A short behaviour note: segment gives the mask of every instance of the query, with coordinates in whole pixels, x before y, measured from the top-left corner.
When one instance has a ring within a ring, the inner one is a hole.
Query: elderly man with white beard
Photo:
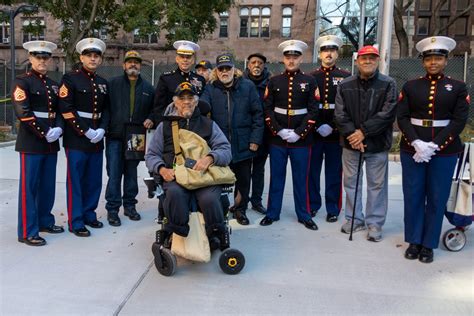
[[[124,215],[129,217],[132,221],[137,221],[141,218],[135,207],[137,202],[136,197],[138,193],[137,168],[140,160],[125,160],[125,150],[127,143],[125,130],[127,125],[143,126],[143,130],[154,127],[153,115],[154,90],[150,83],[143,79],[140,74],[142,58],[137,51],[132,50],[125,54],[123,66],[124,74],[110,80],[111,121],[106,136],[106,168],[109,179],[107,185],[105,197],[109,224],[113,226],[121,226],[121,221],[118,215],[120,207],[124,207]],[[123,177],[123,191],[121,192],[122,175]]]

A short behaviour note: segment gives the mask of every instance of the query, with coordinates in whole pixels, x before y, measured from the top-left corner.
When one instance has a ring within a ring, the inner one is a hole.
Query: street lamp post
[[[9,16],[10,30],[10,40],[11,62],[11,74],[10,89],[16,76],[15,75],[15,31],[14,20],[17,15],[22,12],[34,12],[38,10],[38,7],[33,5],[22,5],[15,9],[12,8],[8,9],[0,9],[0,11]],[[15,115],[13,112],[12,129],[12,133],[16,133]]]

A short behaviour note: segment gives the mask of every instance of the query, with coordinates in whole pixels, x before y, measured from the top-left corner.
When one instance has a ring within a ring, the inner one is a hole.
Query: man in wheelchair
[[[176,182],[174,165],[176,157],[173,141],[172,124],[176,121],[179,128],[191,131],[205,139],[210,149],[209,154],[194,161],[186,161],[186,167],[199,171],[206,171],[212,163],[217,166],[227,166],[232,159],[231,146],[227,139],[215,122],[200,114],[199,98],[193,85],[188,82],[183,82],[177,87],[173,101],[165,110],[164,119],[158,126],[149,145],[145,159],[146,165],[150,172],[161,177],[163,183],[162,185],[165,195],[163,202],[163,207],[166,219],[163,226],[163,230],[166,236],[162,236],[163,240],[168,239],[172,232],[184,237],[189,234],[189,212],[198,208],[202,211],[206,225],[206,232],[212,241],[218,238],[221,250],[229,248],[229,233],[225,223],[223,207],[221,201],[222,185],[214,185],[192,190],[188,190]]]

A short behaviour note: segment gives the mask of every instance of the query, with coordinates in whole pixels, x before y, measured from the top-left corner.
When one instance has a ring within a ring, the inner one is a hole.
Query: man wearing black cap
[[[138,193],[137,172],[137,167],[140,161],[135,159],[126,159],[124,151],[127,147],[125,135],[126,129],[134,127],[134,131],[142,130],[145,135],[145,129],[152,128],[154,116],[153,111],[154,90],[150,83],[143,79],[140,74],[142,58],[136,50],[126,52],[123,65],[124,74],[109,80],[111,109],[110,114],[111,119],[106,137],[106,166],[108,178],[105,196],[107,201],[106,206],[109,224],[113,226],[121,226],[121,221],[118,215],[119,209],[123,204],[125,216],[132,220],[137,221],[141,218],[135,207],[137,202],[136,197]],[[121,189],[122,179],[123,177],[123,194]]]
[[[56,233],[61,233],[65,230],[60,226],[56,226],[54,216],[51,212],[54,203],[55,193],[57,154],[59,147],[58,139],[61,135],[64,127],[64,123],[57,114],[57,102],[58,84],[47,76],[48,65],[50,64],[52,52],[57,46],[53,43],[45,41],[32,41],[23,44],[24,48],[28,50],[32,71],[17,77],[12,85],[12,102],[16,115],[20,122],[15,148],[20,154],[20,181],[18,207],[18,241],[31,246],[42,246],[46,244],[45,240],[39,236],[39,232]]]
[[[301,72],[300,67],[303,58],[302,54],[308,47],[306,43],[298,40],[289,40],[281,43],[278,48],[282,51],[285,68],[285,72],[271,78],[265,92],[264,98],[265,122],[272,135],[270,141],[270,170],[271,174],[268,204],[266,215],[259,223],[263,226],[267,226],[280,219],[286,176],[286,168],[289,157],[292,171],[294,204],[298,222],[311,230],[318,230],[317,226],[311,218],[308,202],[308,177],[310,154],[310,147],[313,141],[311,132],[314,126],[317,113],[317,86],[314,78]]]
[[[76,43],[76,50],[80,55],[82,65],[81,69],[68,73],[63,76],[59,91],[59,108],[66,123],[63,144],[66,150],[67,164],[67,202],[69,231],[80,237],[90,237],[90,232],[85,225],[95,228],[100,228],[104,225],[97,219],[96,210],[99,200],[102,187],[102,172],[104,143],[103,139],[109,123],[109,91],[107,81],[95,73],[102,61],[102,56],[105,51],[106,46],[104,42],[95,38],[86,38]]]
[[[173,143],[172,122],[177,122],[180,129],[185,129],[195,133],[206,140],[210,149],[209,154],[196,161],[193,170],[204,171],[212,164],[219,166],[227,166],[231,160],[231,152],[230,145],[223,133],[215,122],[200,114],[198,103],[199,98],[196,89],[188,82],[183,82],[177,87],[173,101],[165,111],[163,120],[158,126],[154,134],[145,157],[147,167],[150,172],[161,176],[164,181],[163,188],[165,192],[164,209],[167,220],[164,227],[165,231],[186,237],[189,232],[189,213],[192,195],[196,197],[199,206],[203,213],[206,225],[206,231],[209,236],[214,235],[220,239],[220,246],[222,250],[229,246],[229,239],[228,232],[225,226],[222,205],[220,201],[221,186],[211,186],[193,190],[187,190],[176,182],[173,166],[175,155]]]
[[[255,157],[252,159],[251,172],[252,193],[249,199],[252,205],[252,209],[261,214],[265,214],[266,210],[262,203],[262,197],[264,186],[265,165],[268,154],[268,140],[270,136],[269,131],[265,129],[263,138]],[[256,86],[263,109],[263,100],[265,89],[271,75],[265,66],[266,60],[267,60],[265,56],[259,53],[253,53],[247,57],[247,67],[244,73],[244,78],[251,80]]]
[[[200,62],[196,64],[195,69],[197,74],[202,76],[205,80],[207,84],[208,83],[210,79],[210,75],[212,70],[212,64],[207,60],[201,60]]]
[[[173,45],[176,50],[176,55],[175,60],[178,67],[175,70],[163,73],[160,77],[156,88],[154,104],[155,122],[157,125],[163,118],[163,113],[167,107],[172,101],[176,87],[182,82],[189,82],[195,87],[199,97],[202,93],[206,84],[206,80],[201,76],[195,73],[192,69],[195,62],[195,54],[200,49],[199,45],[190,41],[181,40],[173,43]]]
[[[233,215],[239,224],[248,226],[249,220],[246,215],[250,187],[251,171],[251,163],[262,141],[264,127],[263,122],[263,112],[256,88],[251,81],[242,77],[242,72],[234,67],[233,59],[230,54],[224,53],[216,57],[216,68],[211,75],[211,83],[207,85],[202,97],[211,107],[211,118],[217,123],[231,143],[232,153],[232,161],[231,168],[235,174],[237,180],[235,185]]]
[[[398,125],[403,134],[400,143],[400,155],[402,166],[402,180],[404,199],[405,240],[409,245],[405,252],[405,258],[412,260],[418,259],[424,263],[432,263],[434,256],[432,251],[438,247],[442,224],[447,202],[449,197],[453,174],[458,156],[463,150],[463,145],[459,135],[463,130],[469,115],[470,100],[465,83],[444,75],[444,70],[447,64],[449,52],[455,48],[456,43],[453,39],[442,36],[434,36],[422,40],[416,44],[416,49],[421,53],[423,66],[426,71],[426,76],[406,82],[399,96],[397,112]],[[449,208],[448,212],[454,211]]]

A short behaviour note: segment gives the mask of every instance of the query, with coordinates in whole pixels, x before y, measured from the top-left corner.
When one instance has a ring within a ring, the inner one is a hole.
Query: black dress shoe
[[[318,211],[319,210],[312,210],[310,211],[311,217],[315,217],[317,215]]]
[[[261,204],[257,205],[252,206],[252,209],[259,213],[264,215],[266,214],[266,210],[264,206]]]
[[[89,230],[87,228],[83,227],[82,228],[76,229],[70,229],[68,230],[76,235],[76,236],[81,237],[89,237],[91,234]]]
[[[330,223],[337,222],[338,218],[338,216],[337,215],[327,214],[326,219],[326,221]]]
[[[408,248],[406,250],[404,255],[406,259],[413,260],[418,259],[421,248],[421,246],[416,244],[410,244]]]
[[[93,228],[101,228],[103,227],[103,223],[97,220],[96,220],[89,222],[85,222],[85,225],[87,225]]]
[[[18,238],[18,241],[27,245],[32,246],[42,246],[46,245],[46,240],[41,237],[37,236],[31,236],[33,237],[22,238]]]
[[[107,218],[109,225],[114,226],[116,227],[121,226],[121,221],[117,213],[109,213],[107,217]]]
[[[245,212],[239,211],[240,210],[235,210],[233,214],[233,216],[237,221],[240,225],[249,225],[249,220],[246,215]]]
[[[422,247],[419,254],[419,261],[425,263],[429,263],[433,262],[433,257],[434,257],[432,249],[424,247]]]
[[[311,219],[310,219],[306,221],[300,220],[297,221],[301,223],[307,228],[311,230],[318,230],[318,227],[315,222]]]
[[[64,232],[64,228],[61,226],[53,225],[49,227],[41,228],[39,230],[40,232],[44,232],[48,233],[53,234],[63,233]]]
[[[272,224],[275,220],[272,219],[266,216],[260,221],[260,225],[263,226],[268,226]]]
[[[141,218],[140,214],[138,213],[134,207],[133,208],[127,209],[124,210],[124,215],[128,217],[130,218],[128,219],[135,221],[139,221]]]

